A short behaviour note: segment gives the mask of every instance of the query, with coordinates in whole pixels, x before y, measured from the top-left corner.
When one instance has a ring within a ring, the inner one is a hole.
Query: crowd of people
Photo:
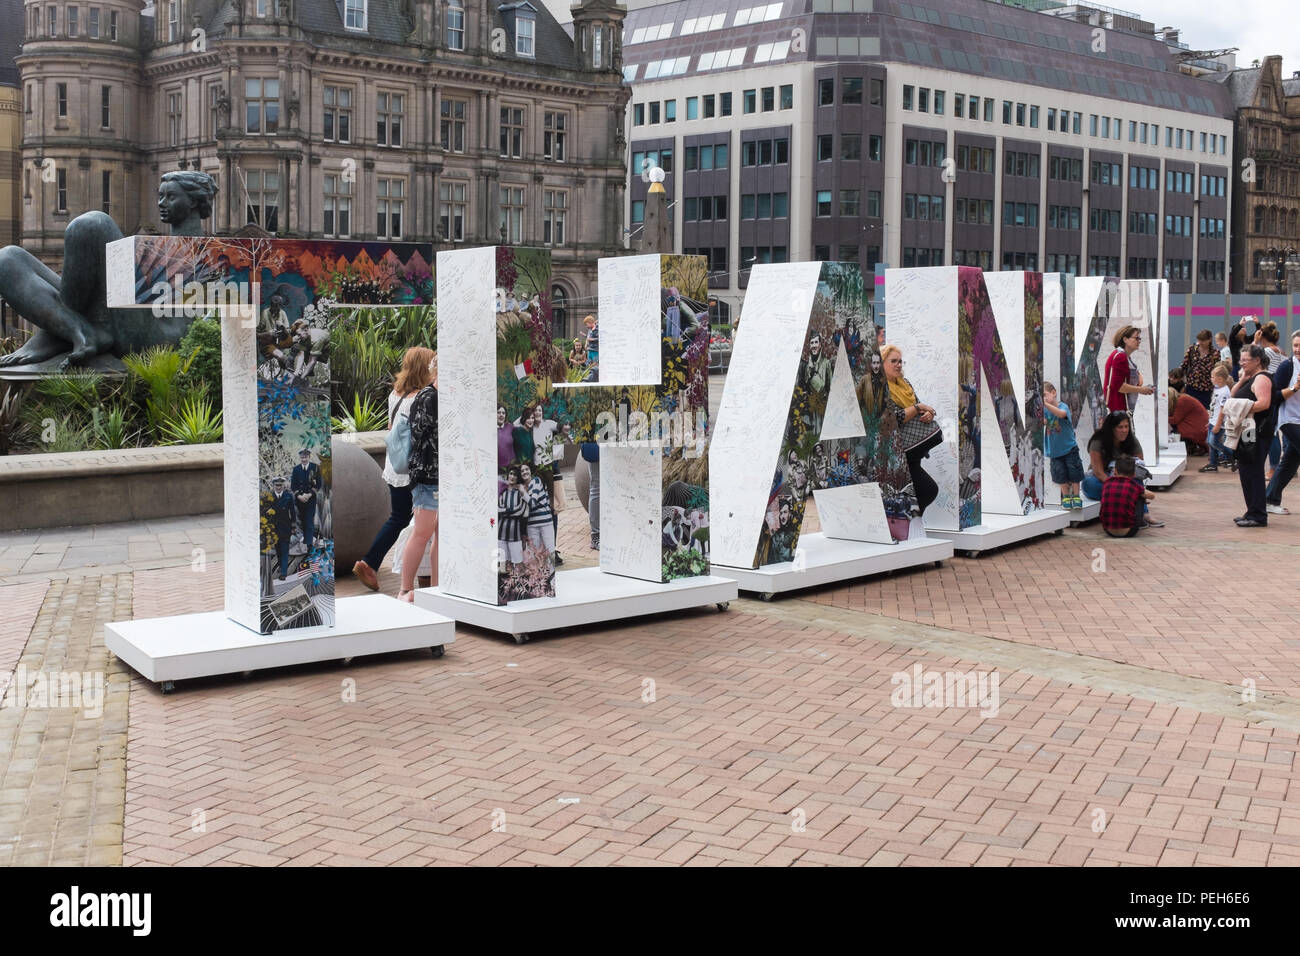
[[[1238,474],[1247,510],[1234,521],[1239,527],[1266,527],[1269,515],[1290,515],[1282,503],[1283,493],[1300,469],[1300,331],[1290,338],[1290,356],[1282,354],[1277,324],[1238,323],[1226,334],[1201,330],[1169,380],[1169,421],[1191,454],[1208,456],[1201,473],[1214,473],[1225,465]],[[1148,504],[1155,496],[1145,485],[1150,476],[1131,418],[1138,396],[1153,396],[1156,388],[1144,382],[1131,355],[1141,346],[1141,329],[1127,325],[1115,333],[1102,382],[1107,414],[1081,452],[1071,416],[1052,382],[1043,383],[1044,453],[1066,509],[1082,509],[1084,496],[1100,503],[1100,523],[1106,535],[1128,537],[1164,523],[1151,516]],[[414,524],[403,554],[400,599],[412,601],[418,566],[432,541],[431,584],[437,584],[438,480],[437,429],[437,354],[427,348],[408,349],[388,400],[390,429],[405,419],[410,431],[409,461],[399,471],[387,455],[383,474],[390,491],[390,515],[353,571],[370,589],[378,590],[377,570],[407,524]],[[523,562],[527,550],[551,554],[559,565],[557,487],[562,479],[551,449],[563,427],[545,418],[541,404],[532,404],[513,422],[498,407],[498,540],[505,562]],[[923,403],[903,374],[903,354],[898,347],[881,343],[878,354],[892,411],[906,440],[909,473],[921,513],[937,496],[938,486],[922,465],[924,459],[941,438],[933,408]],[[274,495],[286,522],[296,515],[310,543],[319,470],[306,450],[287,490],[285,478],[275,478]],[[595,379],[599,350],[598,321],[585,317],[586,334],[575,338],[567,363]],[[580,451],[590,470],[588,513],[592,549],[599,550],[599,448],[585,443]],[[279,554],[281,578],[287,563],[287,546]]]

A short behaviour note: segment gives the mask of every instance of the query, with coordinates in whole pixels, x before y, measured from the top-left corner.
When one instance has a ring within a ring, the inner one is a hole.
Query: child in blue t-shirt
[[[1044,453],[1051,460],[1051,479],[1060,485],[1062,506],[1067,509],[1080,509],[1084,506],[1079,493],[1079,487],[1084,475],[1074,430],[1068,408],[1058,404],[1057,391],[1052,383],[1044,382],[1043,389],[1045,411],[1044,434]]]

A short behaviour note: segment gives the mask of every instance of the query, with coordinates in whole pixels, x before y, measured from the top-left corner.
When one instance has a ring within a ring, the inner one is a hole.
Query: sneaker
[[[564,562],[559,552],[557,551],[553,552],[554,565],[557,566],[563,565]]]
[[[1203,466],[1199,470],[1199,472],[1204,473],[1216,472],[1219,470],[1216,464],[1208,464]]]
[[[1270,503],[1265,507],[1268,514],[1286,515],[1290,514],[1289,510],[1280,504],[1274,504]]]
[[[1236,473],[1238,470],[1238,465],[1235,459],[1231,464],[1230,469],[1232,473]]]
[[[1237,527],[1266,527],[1268,523],[1248,518],[1242,518],[1236,520]]]
[[[1161,528],[1165,526],[1165,522],[1154,519],[1146,518],[1141,527],[1148,528]]]
[[[590,537],[590,549],[598,551],[599,549],[599,534],[593,532]]]

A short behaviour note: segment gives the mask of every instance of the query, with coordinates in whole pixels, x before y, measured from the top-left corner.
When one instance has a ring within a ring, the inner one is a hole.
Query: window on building
[[[779,87],[779,109],[784,110],[793,109],[793,84],[786,84]]]
[[[918,89],[917,102],[917,110],[920,112],[929,112],[930,98],[930,89],[922,87]]]
[[[101,85],[101,129],[109,129],[111,126],[111,111],[110,107],[111,87],[107,85]]]
[[[61,118],[66,118],[68,114],[68,103],[67,84],[63,82],[56,83],[56,104],[57,116]]]
[[[633,105],[633,126],[641,126],[645,124],[645,104],[638,103]]]
[[[351,219],[353,182],[347,177],[335,174],[326,174],[324,178],[323,215],[323,235],[332,238],[348,238],[351,234]]]
[[[598,25],[592,32],[592,62],[591,64],[594,69],[599,69],[603,67],[603,53],[602,49],[603,31]]]
[[[352,111],[352,88],[326,85],[323,90],[323,139],[328,142],[349,143]]]
[[[111,171],[107,170],[101,170],[101,210],[105,213],[111,215],[112,211],[111,193],[112,177]]]
[[[447,11],[446,28],[446,42],[449,49],[460,51],[465,50],[465,11],[463,0],[449,0]]]
[[[664,109],[664,122],[667,123],[675,122],[676,118],[676,99],[670,99],[664,101],[663,105]]]
[[[732,93],[728,92],[719,94],[720,115],[724,117],[732,115]]]
[[[840,159],[846,161],[859,161],[861,158],[861,134],[853,133],[845,133],[840,136],[841,149],[840,150]]]
[[[834,159],[833,138],[833,134],[820,134],[817,138],[817,162],[826,162]]]
[[[531,58],[535,56],[535,44],[536,20],[534,15],[520,10],[516,15],[516,39],[515,47],[517,55]]]
[[[824,78],[818,81],[819,96],[818,97],[818,102],[820,106],[828,106],[834,104],[834,78]]]
[[[686,121],[698,120],[699,116],[699,96],[686,97]]]
[[[181,39],[180,20],[180,10],[181,4],[180,0],[171,0],[165,3],[166,9],[167,38],[168,42],[175,42]]]
[[[1013,118],[1013,102],[1004,100],[1002,104],[1002,122],[1006,125],[1011,125]]]
[[[509,158],[521,158],[524,132],[524,110],[520,107],[500,107],[500,155]]]
[[[847,217],[859,217],[861,209],[861,189],[840,189],[839,194],[839,215]]]
[[[631,223],[638,224],[644,223],[645,215],[645,201],[641,200],[636,200],[631,203]]]
[[[376,185],[377,209],[377,224],[376,235],[383,239],[398,240],[402,239],[402,229],[404,206],[405,182],[402,178],[379,178]]]
[[[465,152],[467,120],[467,101],[442,99],[440,106],[440,142],[443,150],[458,153]]]
[[[63,167],[58,167],[56,171],[56,212],[65,213],[68,211],[67,200],[67,170]]]
[[[564,162],[566,158],[567,122],[567,112],[554,111],[544,113],[544,158],[556,162]]]
[[[67,20],[68,36],[73,37],[77,36],[79,27],[79,7],[70,5],[67,9]]]
[[[743,90],[743,110],[744,114],[751,114],[756,112],[757,108],[757,89]]]
[[[955,118],[963,118],[965,99],[965,94],[955,94],[953,104],[954,108],[953,113]]]
[[[48,16],[48,25],[47,36],[54,37],[57,33],[57,7],[51,6],[47,8]]]
[[[714,118],[716,114],[716,98],[714,94],[707,94],[702,97],[703,117],[704,119]]]
[[[914,86],[910,85],[904,85],[902,92],[902,108],[905,110],[913,110],[914,106]]]
[[[379,92],[376,99],[376,118],[377,134],[376,139],[378,146],[402,147],[402,134],[404,114],[404,94]]]
[[[182,94],[177,92],[167,94],[167,118],[170,146],[180,146],[183,135],[181,106],[182,100]]]
[[[1016,114],[1016,126],[1026,126],[1026,104],[1017,102],[1015,116]]]
[[[883,89],[884,85],[882,80],[878,78],[871,78],[869,81],[869,104],[878,106],[883,103]]]
[[[846,105],[861,105],[863,101],[863,77],[844,77],[841,81],[841,104]]]
[[[660,101],[653,101],[648,104],[649,108],[649,124],[659,124],[661,120],[661,105]]]
[[[774,111],[776,103],[775,98],[775,87],[765,87],[761,89],[761,108],[763,112]]]
[[[115,42],[118,38],[118,11],[110,11],[109,18],[109,39]]]
[[[831,215],[833,210],[833,194],[831,190],[820,190],[816,192],[816,215],[819,217],[826,217]]]
[[[88,13],[88,36],[97,40],[100,36],[100,30],[101,10],[97,7],[90,7]]]
[[[560,246],[564,245],[567,219],[568,193],[564,190],[545,190],[543,196],[543,241],[544,245]]]
[[[455,242],[465,240],[466,200],[468,186],[465,182],[443,181],[439,185],[439,218],[440,232],[445,239]]]
[[[279,79],[247,78],[245,82],[246,132],[250,135],[274,133],[278,131],[279,119]]]
[[[523,240],[524,200],[524,188],[515,186],[501,186],[500,191],[500,212],[499,225],[507,243],[520,244]]]
[[[246,213],[246,222],[255,224],[272,233],[278,232],[278,212],[280,205],[280,176],[278,172],[254,170],[245,173],[247,198]]]
[[[367,0],[344,0],[345,15],[344,24],[347,29],[362,31],[367,29]]]

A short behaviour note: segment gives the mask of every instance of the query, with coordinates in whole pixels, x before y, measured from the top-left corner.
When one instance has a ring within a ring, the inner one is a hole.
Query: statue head
[[[161,177],[158,194],[158,205],[161,222],[172,225],[172,235],[201,236],[200,220],[211,217],[213,201],[218,188],[210,175],[196,170],[180,170],[166,173]]]

